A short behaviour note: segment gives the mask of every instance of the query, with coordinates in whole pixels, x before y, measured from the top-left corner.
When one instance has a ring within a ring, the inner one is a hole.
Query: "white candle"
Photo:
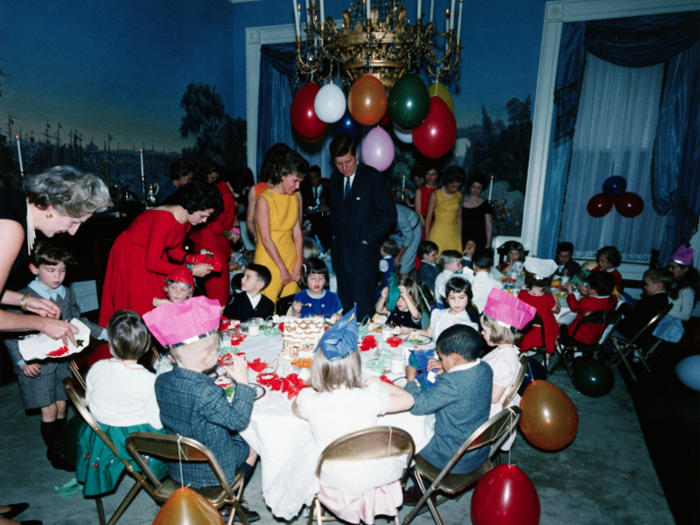
[[[488,197],[489,202],[490,202],[492,198],[493,182],[493,176],[492,174],[490,183],[491,182],[489,186],[489,199]]]
[[[324,24],[325,22],[325,17],[324,0],[320,0],[320,10],[321,24]]]
[[[367,20],[371,20],[371,13],[370,0],[366,0],[366,16]]]
[[[407,176],[403,175],[402,184],[402,190],[406,189],[405,188],[406,177]]]
[[[296,0],[292,0],[293,5],[294,19],[295,23],[296,37],[300,37],[300,25],[298,17],[298,13]]]
[[[446,18],[445,39],[445,50],[447,53],[448,43],[448,39],[449,41],[447,34],[449,30],[449,25],[450,11],[448,8],[446,11]]]
[[[460,4],[458,21],[457,40],[458,42],[461,41],[461,36],[462,18],[463,0],[460,0]]]
[[[454,22],[455,4],[455,0],[451,0],[450,17],[450,24],[449,29],[452,30],[454,29]]]
[[[422,0],[418,0],[417,5],[417,21],[418,23],[421,19]]]
[[[431,21],[432,22],[434,18],[434,0],[431,0],[430,13],[429,17],[429,21]]]
[[[308,30],[311,21],[310,20],[310,16],[309,11],[310,7],[309,4],[309,0],[305,0],[306,12],[306,20],[307,28]]]
[[[22,158],[20,140],[18,135],[16,135],[16,139],[18,152],[18,158],[21,176],[23,177],[24,173],[23,166],[23,162]]]

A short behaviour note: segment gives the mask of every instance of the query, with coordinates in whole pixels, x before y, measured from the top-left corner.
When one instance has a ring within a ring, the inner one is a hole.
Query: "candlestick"
[[[490,203],[492,199],[493,181],[493,176],[492,174],[489,189],[489,197],[488,199]]]
[[[321,24],[324,24],[325,22],[325,17],[324,0],[320,0],[320,10]]]
[[[416,18],[417,23],[421,21],[422,0],[418,0],[417,5],[417,20]]]
[[[144,202],[145,204],[146,202],[145,187],[145,179],[144,166],[143,153],[143,149],[141,149],[140,152],[141,175],[142,187],[142,194]]]
[[[458,23],[457,38],[457,42],[461,42],[461,36],[462,18],[463,0],[460,0],[459,12]]]
[[[402,180],[402,190],[404,190],[405,189],[406,177],[404,173]]]
[[[431,0],[430,13],[429,17],[429,21],[432,22],[434,18],[434,0]]]
[[[18,152],[18,158],[20,170],[21,177],[23,178],[24,175],[23,164],[22,156],[21,151],[20,140],[18,135],[16,135],[16,139]]]
[[[366,16],[367,20],[371,20],[371,13],[370,0],[366,0]]]
[[[454,22],[455,4],[455,0],[451,0],[450,15],[450,25],[449,29],[452,30],[454,29]]]
[[[449,39],[448,37],[449,25],[450,11],[448,8],[446,11],[446,19],[445,40],[445,50],[447,53]]]

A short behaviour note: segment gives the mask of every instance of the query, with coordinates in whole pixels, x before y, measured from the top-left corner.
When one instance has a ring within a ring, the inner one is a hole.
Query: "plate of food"
[[[427,345],[431,342],[431,338],[426,335],[421,334],[414,331],[409,334],[404,343],[419,346]]]
[[[266,393],[266,392],[265,388],[260,385],[260,384],[252,382],[247,383],[256,390],[254,401],[256,401],[262,398]]]
[[[236,387],[236,383],[231,380],[228,376],[223,375],[218,377],[214,380],[217,385],[224,389],[225,394],[228,401],[231,402],[233,398],[235,391]],[[254,400],[256,401],[264,396],[266,392],[264,388],[260,385],[253,382],[247,384],[255,389],[255,395]]]

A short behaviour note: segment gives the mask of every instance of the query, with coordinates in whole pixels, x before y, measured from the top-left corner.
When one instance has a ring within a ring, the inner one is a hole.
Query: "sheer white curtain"
[[[649,260],[651,248],[657,248],[664,233],[665,218],[658,215],[653,209],[651,202],[651,161],[663,75],[663,64],[644,68],[626,68],[601,60],[588,53],[574,139],[562,221],[560,240],[574,243],[577,256],[594,258],[596,252],[601,246],[612,245],[617,247],[625,260],[636,261]],[[603,218],[593,218],[587,212],[587,204],[591,197],[602,192],[603,181],[614,174],[623,176],[627,182],[627,191],[639,194],[645,202],[644,212],[635,218],[624,218],[614,208]]]

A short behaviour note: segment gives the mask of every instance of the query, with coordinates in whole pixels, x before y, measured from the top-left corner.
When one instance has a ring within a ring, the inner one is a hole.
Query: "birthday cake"
[[[283,346],[281,357],[285,359],[293,360],[298,358],[313,357],[313,352],[325,330],[323,318],[290,319],[284,322],[284,329],[282,333],[283,339]]]

